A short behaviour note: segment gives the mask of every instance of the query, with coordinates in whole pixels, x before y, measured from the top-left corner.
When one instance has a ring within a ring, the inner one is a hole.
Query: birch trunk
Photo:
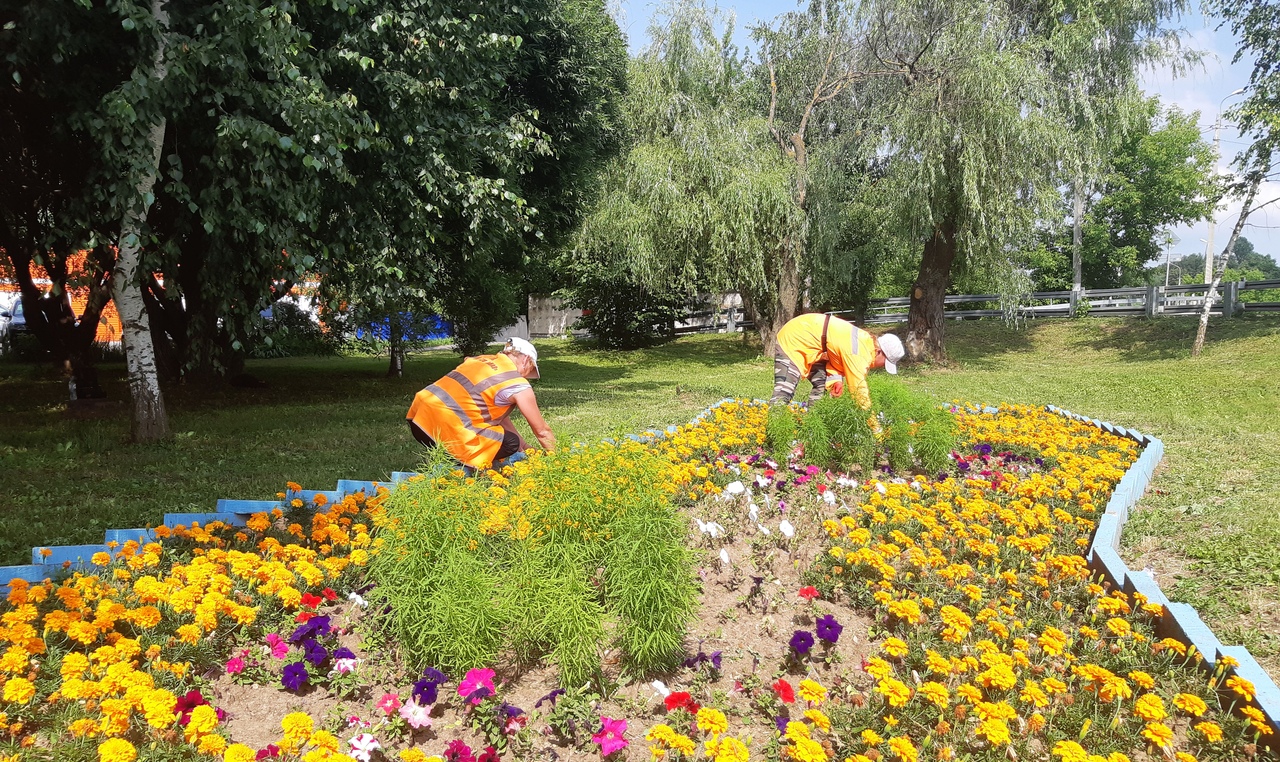
[[[1203,349],[1211,308],[1217,297],[1217,290],[1225,270],[1225,264],[1229,259],[1249,215],[1264,173],[1258,172],[1248,190],[1238,218],[1222,255],[1223,267],[1219,268],[1215,260],[1210,263],[1214,276],[1207,292],[1204,306],[1200,316],[1197,333],[1192,350],[1192,357],[1198,357]]]
[[[162,394],[159,384],[156,355],[141,286],[141,242],[149,204],[147,200],[156,181],[167,122],[162,118],[147,130],[148,163],[144,166],[135,186],[134,199],[123,215],[118,255],[112,278],[113,295],[122,325],[122,340],[125,352],[130,391],[133,403],[131,435],[134,442],[155,441],[169,437],[169,427]],[[153,64],[153,78],[158,82],[166,76],[165,51],[165,33],[168,18],[160,0],[152,0],[152,12],[158,27],[157,47]]]
[[[1083,290],[1082,264],[1083,222],[1085,195],[1083,181],[1077,179],[1073,192],[1073,226],[1072,249],[1073,275],[1073,285],[1072,289],[1076,297],[1074,303],[1078,303]]]

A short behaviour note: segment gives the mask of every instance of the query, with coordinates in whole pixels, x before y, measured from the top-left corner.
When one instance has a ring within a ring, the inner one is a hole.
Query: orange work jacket
[[[876,354],[875,336],[838,317],[831,316],[828,322],[825,314],[816,313],[797,316],[785,324],[776,337],[778,346],[799,369],[801,377],[807,377],[823,351],[823,329],[826,322],[826,338],[827,368],[844,377],[845,385],[851,392],[860,406],[869,408],[871,404],[866,381],[867,371]]]
[[[510,358],[503,354],[466,358],[458,368],[416,394],[406,416],[459,461],[475,468],[488,468],[500,449],[505,433],[499,421],[508,414],[513,405],[498,405],[495,400],[499,392],[506,388],[527,383]]]

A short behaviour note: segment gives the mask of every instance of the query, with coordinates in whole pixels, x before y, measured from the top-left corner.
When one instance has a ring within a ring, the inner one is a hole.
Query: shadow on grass
[[[1075,346],[1101,351],[1114,351],[1123,362],[1145,362],[1188,358],[1197,332],[1198,318],[1187,316],[1170,316],[1152,319],[1134,318],[1099,319],[1075,339]],[[1280,334],[1280,315],[1251,315],[1231,319],[1211,318],[1206,335],[1206,348],[1244,338],[1259,338]]]

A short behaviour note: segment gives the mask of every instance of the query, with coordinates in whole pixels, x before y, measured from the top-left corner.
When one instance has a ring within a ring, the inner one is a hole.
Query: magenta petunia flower
[[[601,717],[602,729],[592,736],[592,740],[600,746],[602,757],[606,757],[625,748],[629,745],[623,736],[627,729],[627,723],[625,719],[613,719],[606,717]]]
[[[225,669],[226,673],[231,674],[238,674],[244,671],[245,667],[245,663],[243,659],[239,657],[233,657],[226,662]]]
[[[457,692],[459,696],[465,699],[469,699],[471,704],[476,705],[480,704],[484,697],[497,694],[493,681],[495,673],[490,669],[471,669],[466,675],[459,685]],[[480,692],[479,696],[472,696],[483,688],[488,692]]]
[[[401,707],[402,703],[396,693],[385,693],[375,705],[380,709],[388,716],[392,715]]]

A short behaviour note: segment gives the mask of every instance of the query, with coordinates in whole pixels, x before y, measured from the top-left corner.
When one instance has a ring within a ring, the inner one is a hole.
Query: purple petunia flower
[[[424,678],[414,683],[411,690],[411,695],[419,704],[426,705],[433,704],[438,698],[438,684],[434,682],[429,681]]]
[[[564,694],[565,690],[561,688],[557,688],[540,698],[538,700],[535,704],[535,709],[541,707],[544,702],[549,702],[552,707],[554,707],[556,702],[560,696]]]
[[[506,718],[513,718],[525,713],[522,709],[506,702],[503,702],[500,707],[500,711]]]
[[[319,666],[325,662],[329,657],[329,651],[313,639],[305,641],[302,645],[304,649],[304,659],[314,665]]]
[[[787,724],[791,719],[785,715],[780,715],[775,718],[775,724],[779,733],[785,733]]]
[[[716,671],[721,671],[722,651],[715,651],[710,655],[709,660]]]
[[[355,659],[356,655],[348,647],[340,647],[333,651],[332,655],[335,660],[344,659]]]
[[[494,695],[492,690],[487,686],[481,685],[476,690],[465,696],[465,700],[474,704],[477,704],[485,698]]]
[[[832,614],[827,614],[817,620],[815,624],[815,630],[818,637],[827,642],[833,644],[837,643],[843,628]]]
[[[307,670],[304,664],[300,662],[296,662],[285,666],[281,680],[283,686],[292,691],[298,691],[308,683],[309,677]]]
[[[814,636],[807,631],[801,630],[796,630],[790,640],[789,644],[792,650],[798,655],[802,656],[808,654],[811,650],[815,642]]]
[[[426,667],[423,672],[423,679],[438,685],[443,683],[448,680],[447,676],[441,671],[431,667]]]
[[[310,637],[322,636],[328,633],[330,629],[330,618],[327,616],[317,616],[309,619],[303,623],[290,635],[289,640],[292,643],[298,643]]]

